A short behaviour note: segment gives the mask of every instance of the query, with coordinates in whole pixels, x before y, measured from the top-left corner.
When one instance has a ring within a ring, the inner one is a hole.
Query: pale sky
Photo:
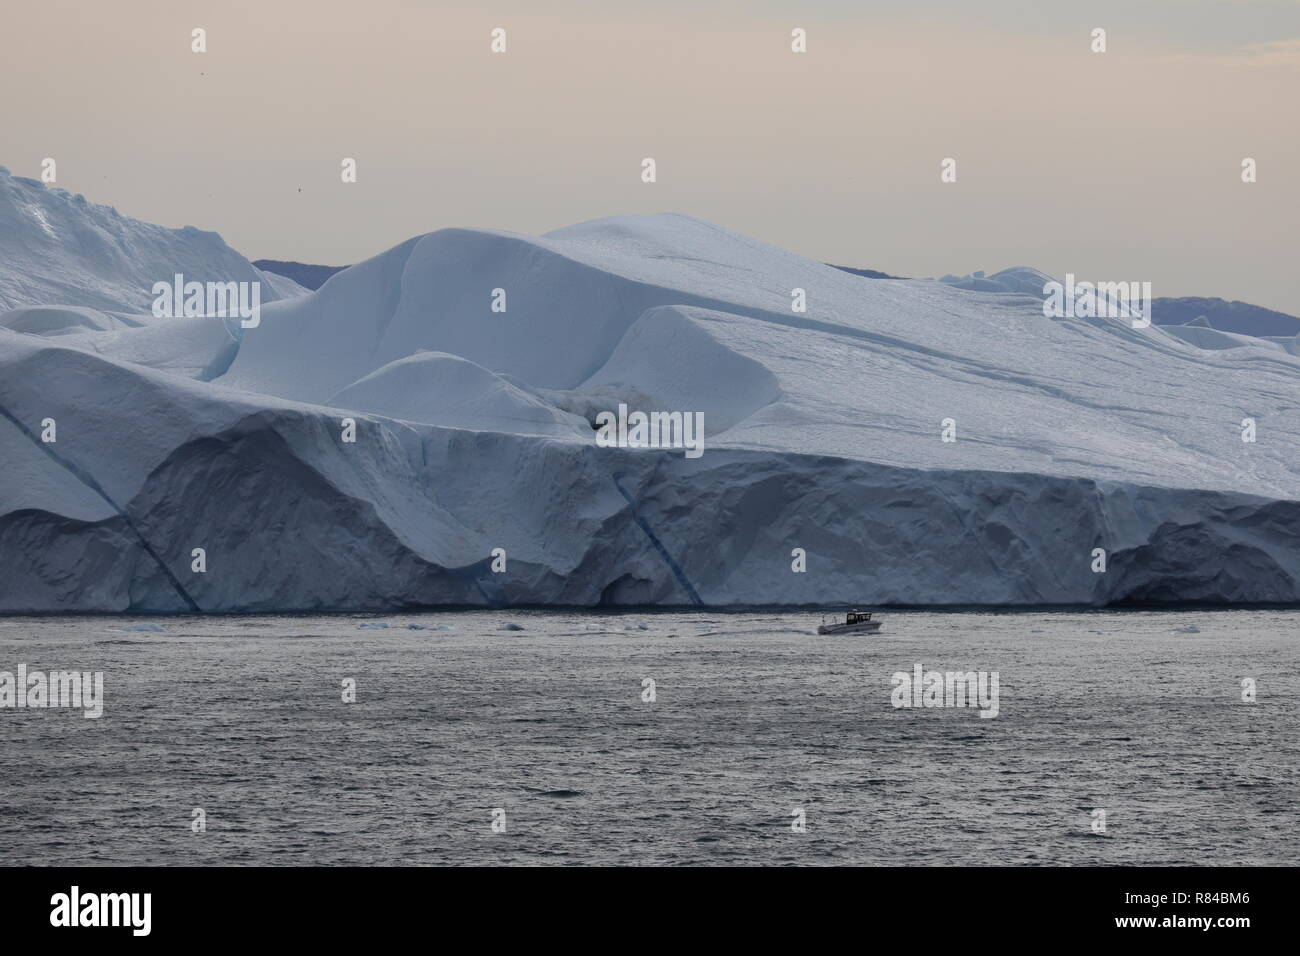
[[[916,277],[1027,265],[1080,279],[1153,282],[1153,295],[1222,295],[1300,315],[1300,2],[1296,0],[987,0],[804,0],[443,3],[438,0],[46,0],[7,6],[0,83],[0,162],[19,175],[39,177],[43,157],[56,158],[59,186],[148,222],[213,229],[244,255],[329,264],[355,263],[417,234],[451,226],[481,226],[533,233],[616,213],[673,211],[695,215],[817,259]],[[489,51],[493,27],[507,29],[507,53]],[[358,182],[340,182],[342,158],[357,159]],[[642,158],[656,158],[658,182],[640,182]],[[957,159],[957,183],[939,182],[944,157]],[[791,53],[790,31],[807,30],[808,53]],[[1240,181],[1245,156],[1258,162],[1258,183]],[[207,53],[190,52],[194,27],[207,30]],[[1107,53],[1090,52],[1095,27],[1107,29]]]

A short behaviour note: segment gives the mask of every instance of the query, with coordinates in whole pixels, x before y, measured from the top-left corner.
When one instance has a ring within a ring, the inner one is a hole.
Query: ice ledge
[[[1300,603],[1300,502],[1027,474],[912,470],[823,457],[716,450],[693,462],[677,454],[609,449],[551,439],[373,421],[355,446],[323,440],[334,421],[307,409],[252,413],[230,428],[181,443],[152,473],[121,513],[95,522],[30,508],[0,516],[0,613],[184,612],[173,575],[202,612],[397,610],[417,607],[529,605],[806,606],[847,604],[1044,606],[1195,602],[1233,604]],[[191,571],[192,548],[205,548],[207,571]],[[496,547],[508,555],[504,574],[490,567]],[[796,548],[806,553],[806,572],[793,571]],[[1106,550],[1106,571],[1095,571],[1097,547]]]

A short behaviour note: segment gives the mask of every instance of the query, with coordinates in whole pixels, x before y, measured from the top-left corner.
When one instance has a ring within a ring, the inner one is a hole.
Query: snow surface
[[[0,313],[25,306],[69,305],[107,311],[148,312],[153,301],[153,282],[171,282],[177,272],[194,281],[261,281],[263,302],[304,294],[306,290],[285,276],[259,271],[215,234],[190,227],[171,229],[122,216],[114,207],[89,202],[84,196],[14,175],[0,166]]]
[[[0,446],[8,466],[0,495],[0,611],[321,610],[456,604],[1032,604],[1202,600],[1300,601],[1300,359],[1276,340],[1231,347],[1120,320],[1044,318],[1039,273],[1024,268],[997,275],[1009,290],[978,295],[929,280],[867,280],[687,216],[616,216],[534,237],[489,230],[447,229],[412,239],[334,276],[317,292],[263,305],[261,326],[131,315],[121,290],[61,299],[71,309],[0,316]],[[598,448],[591,422],[621,402],[636,410],[704,412],[706,453],[695,460],[676,450]],[[149,289],[129,249],[104,261],[105,290]],[[72,207],[50,241],[107,216],[103,207]],[[29,257],[0,271],[0,289],[22,288]],[[42,419],[58,421],[58,442],[40,442]],[[1256,419],[1257,442],[1240,440],[1244,417]],[[206,549],[207,572],[192,571],[192,548]],[[805,549],[807,573],[792,572],[792,549]],[[807,313],[791,311],[793,289],[806,290]],[[1091,570],[1096,547],[1108,551],[1107,573]],[[957,442],[940,440],[944,419],[956,420]],[[504,574],[490,568],[496,548],[509,555]],[[343,441],[343,418],[356,421],[356,442]],[[506,312],[492,311],[494,289],[506,291]]]

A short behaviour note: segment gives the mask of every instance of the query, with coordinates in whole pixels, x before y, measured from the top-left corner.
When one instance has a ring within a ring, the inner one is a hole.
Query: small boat
[[[872,619],[872,612],[861,612],[855,609],[848,612],[846,622],[828,624],[824,623],[818,627],[817,633],[822,635],[835,634],[868,634],[877,632],[881,628],[881,623]]]

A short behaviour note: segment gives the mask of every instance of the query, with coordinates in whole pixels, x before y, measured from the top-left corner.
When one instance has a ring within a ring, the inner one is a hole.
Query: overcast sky
[[[44,156],[57,160],[58,185],[147,221],[217,230],[244,255],[340,265],[369,257],[415,234],[450,226],[485,226],[534,233],[614,213],[672,211],[696,215],[817,259],[917,277],[1025,264],[1082,279],[1152,281],[1154,295],[1221,295],[1300,314],[1300,3],[1295,0],[985,0],[799,0],[442,3],[435,0],[45,0],[7,5],[0,77],[0,165],[36,178]],[[790,52],[790,30],[807,29],[808,53]],[[489,51],[493,27],[507,29],[507,53]],[[357,159],[358,182],[340,182],[342,158]],[[957,159],[957,183],[939,182],[943,158]],[[656,158],[658,182],[640,182],[642,158]],[[1244,157],[1258,162],[1258,183],[1240,182]],[[189,50],[194,27],[207,30],[207,53]],[[1107,53],[1090,52],[1095,27],[1107,29]]]

